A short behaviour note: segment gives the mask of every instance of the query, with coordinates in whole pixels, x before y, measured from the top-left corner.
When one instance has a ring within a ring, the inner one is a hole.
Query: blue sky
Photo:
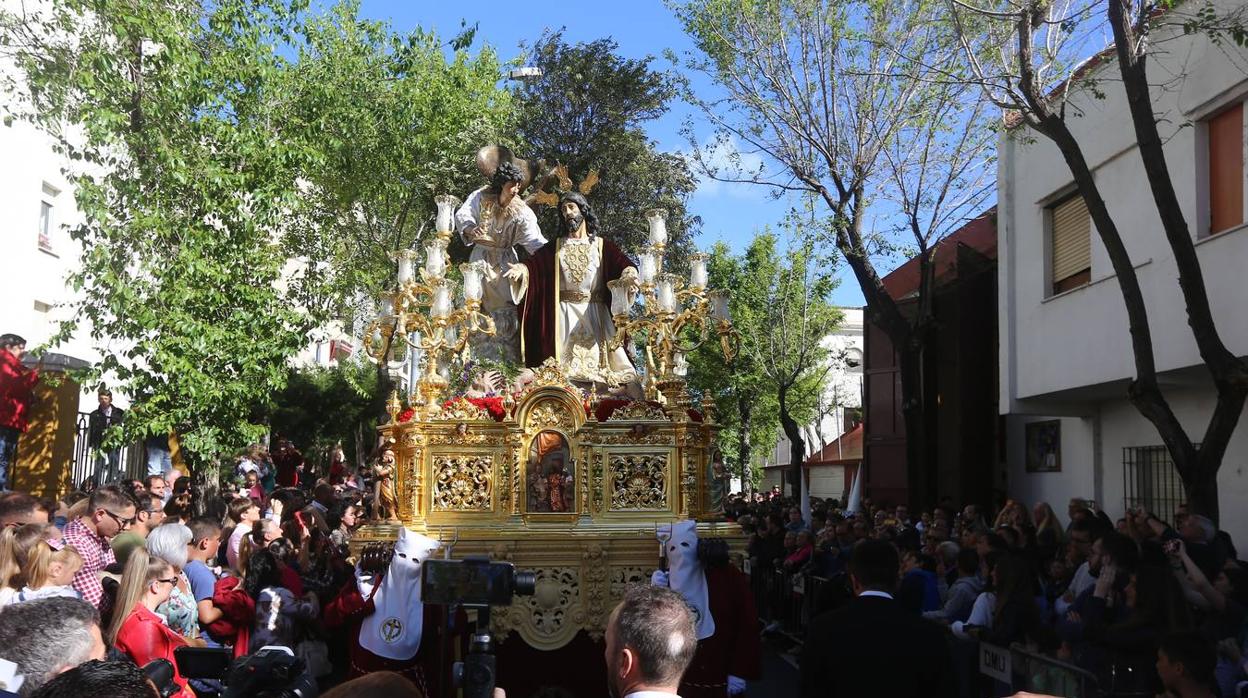
[[[662,55],[667,48],[681,54],[693,47],[673,14],[660,0],[640,0],[612,3],[585,3],[545,0],[510,2],[471,0],[448,2],[421,0],[362,0],[361,13],[364,17],[389,21],[397,31],[407,31],[419,26],[437,31],[440,37],[450,38],[459,33],[462,19],[479,25],[474,48],[489,42],[506,61],[519,55],[521,42],[532,43],[546,29],[565,28],[565,39],[570,42],[589,41],[608,36],[618,42],[620,54],[629,57],[655,56],[657,68],[669,65]],[[705,248],[722,239],[739,252],[762,227],[779,222],[788,208],[784,201],[775,201],[763,187],[705,181],[690,201],[690,210],[704,220],[698,245]],[[673,103],[671,112],[648,126],[648,134],[664,151],[688,151],[689,145],[679,131],[685,119],[693,116],[699,139],[706,139],[711,130],[690,105]],[[847,269],[833,298],[838,305],[862,306],[862,295]],[[704,94],[715,87],[700,76],[692,76],[694,89]]]

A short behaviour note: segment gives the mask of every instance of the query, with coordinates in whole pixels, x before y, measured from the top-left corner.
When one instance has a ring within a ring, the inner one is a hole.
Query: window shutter
[[[1054,284],[1082,272],[1090,269],[1090,220],[1087,208],[1081,196],[1076,196],[1052,207],[1052,279]]]
[[[1241,103],[1208,120],[1209,150],[1209,175],[1210,233],[1217,233],[1239,225],[1244,222],[1243,104]]]

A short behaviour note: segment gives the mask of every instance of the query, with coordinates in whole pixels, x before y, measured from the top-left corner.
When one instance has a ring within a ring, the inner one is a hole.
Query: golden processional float
[[[389,422],[378,430],[394,452],[393,485],[398,507],[389,519],[366,524],[353,541],[353,547],[394,540],[400,526],[440,539],[459,558],[473,554],[536,572],[536,592],[492,613],[492,627],[497,640],[514,633],[534,649],[561,649],[582,629],[596,642],[602,638],[609,613],[629,583],[646,582],[658,563],[656,525],[684,519],[696,519],[700,537],[725,537],[733,550],[741,550],[745,538],[721,516],[728,479],[715,447],[718,426],[710,399],[692,405],[683,373],[684,356],[706,341],[718,340],[727,359],[735,356],[737,337],[730,322],[727,291],[707,289],[707,254],[693,255],[688,281],[663,271],[666,211],[648,211],[650,245],[639,252],[639,304],[633,302],[622,282],[609,284],[617,347],[631,334],[645,333],[645,400],[603,396],[573,384],[552,358],[535,371],[523,388],[483,400],[447,393],[448,381],[438,368],[443,358],[463,350],[472,333],[493,334],[493,321],[481,311],[482,271],[478,263],[461,264],[463,305],[454,308],[455,284],[448,276],[447,247],[453,228],[454,196],[438,196],[437,237],[426,246],[423,267],[418,270],[412,250],[396,252],[398,286],[382,297],[382,312],[366,332],[365,349],[374,361],[388,361],[406,348],[423,351],[423,372],[414,389],[419,399],[406,408],[394,392],[388,402]]]

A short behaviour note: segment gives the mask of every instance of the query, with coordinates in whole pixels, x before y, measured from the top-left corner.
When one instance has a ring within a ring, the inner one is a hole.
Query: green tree
[[[217,454],[256,439],[264,428],[249,419],[252,404],[284,384],[286,359],[299,350],[311,321],[305,305],[318,295],[317,279],[303,268],[284,271],[288,261],[284,220],[301,205],[296,184],[307,154],[278,135],[275,127],[284,117],[283,73],[289,65],[279,52],[297,26],[297,7],[280,2],[222,1],[202,11],[198,4],[66,1],[27,15],[0,15],[0,25],[21,73],[14,109],[53,135],[68,161],[82,222],[70,231],[83,250],[80,268],[69,281],[80,294],[74,320],[61,328],[61,338],[81,327],[99,344],[103,358],[90,376],[124,388],[136,400],[119,440],[177,431],[190,463],[202,477]]]
[[[308,241],[321,248],[307,251],[331,262],[337,307],[332,310],[344,317],[373,316],[377,294],[394,283],[391,251],[415,248],[432,237],[436,194],[452,194],[462,197],[480,183],[473,159],[478,148],[504,137],[512,129],[513,109],[510,92],[500,88],[501,66],[495,52],[487,46],[474,55],[469,52],[470,33],[452,39],[450,58],[440,37],[419,28],[406,35],[396,34],[388,24],[358,18],[358,0],[337,4],[326,16],[309,20],[294,68],[288,73],[291,102],[282,127],[284,134],[318,155],[307,173],[301,225],[315,233]]]
[[[774,239],[769,235],[759,235],[742,256],[735,256],[725,242],[718,242],[711,248],[708,266],[708,280],[711,288],[731,289],[730,306],[733,323],[740,336],[737,355],[733,361],[725,362],[719,344],[712,342],[700,348],[689,357],[690,375],[695,376],[696,385],[692,386],[698,397],[708,394],[714,399],[722,428],[718,443],[727,463],[736,464],[744,487],[758,483],[760,473],[755,466],[755,449],[760,446],[765,450],[775,443],[779,427],[778,402],[757,359],[759,353],[753,345],[762,336],[765,302],[771,281],[776,277],[779,261],[775,254]]]
[[[687,211],[686,202],[698,185],[686,159],[677,154],[660,152],[644,131],[644,125],[666,113],[678,90],[670,75],[651,68],[652,58],[626,59],[617,54],[618,46],[611,38],[571,45],[563,40],[562,31],[543,34],[529,52],[529,63],[543,70],[543,75],[514,89],[518,110],[517,127],[528,156],[566,163],[571,180],[577,184],[594,169],[601,179],[588,198],[608,234],[625,250],[634,251],[648,242],[644,211],[656,207],[668,210],[668,267],[681,269],[701,220]],[[544,231],[556,230],[554,208],[537,211]]]
[[[330,368],[315,367],[290,370],[286,385],[274,395],[271,404],[262,407],[274,432],[289,438],[300,447],[306,457],[315,462],[324,462],[324,456],[335,443],[341,443],[348,460],[361,464],[373,446],[377,414],[373,408],[376,374],[370,365],[357,362],[346,362]]]
[[[761,445],[774,443],[778,425],[790,442],[790,479],[796,489],[805,455],[804,425],[813,418],[830,366],[830,353],[822,342],[842,317],[829,300],[835,284],[833,263],[816,255],[814,241],[801,221],[795,215],[788,220],[797,242],[781,252],[773,233],[758,234],[742,256],[734,258],[722,244],[715,248],[708,271],[712,285],[732,289],[731,307],[735,329],[741,334],[737,359],[728,364],[715,357],[718,347],[704,347],[694,354],[692,369],[715,399],[727,423],[735,429],[736,445],[725,450],[735,451],[740,463],[750,464],[755,436]]]

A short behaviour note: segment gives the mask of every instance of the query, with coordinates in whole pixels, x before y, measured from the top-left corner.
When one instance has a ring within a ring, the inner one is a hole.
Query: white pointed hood
[[[667,537],[667,555],[669,570],[669,586],[683,596],[695,614],[695,629],[698,640],[704,640],[715,633],[715,625],[709,606],[709,594],[704,570],[697,556],[698,540],[695,521],[687,520],[659,527],[658,536],[660,540]]]
[[[394,556],[373,598],[376,610],[362,622],[360,633],[360,643],[363,648],[379,656],[394,660],[407,661],[414,657],[419,650],[423,624],[423,605],[421,601],[421,565],[440,545],[439,541],[401,528],[394,550]]]

